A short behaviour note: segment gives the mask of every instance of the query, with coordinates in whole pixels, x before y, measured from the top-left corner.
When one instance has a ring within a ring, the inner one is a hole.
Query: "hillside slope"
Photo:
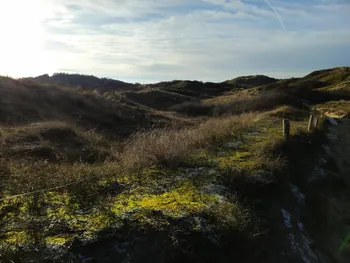
[[[245,76],[234,78],[235,79],[224,81],[227,83],[228,83],[232,85],[248,87],[253,87],[265,85],[277,82],[279,80],[278,79],[267,77],[269,76],[259,75],[253,75],[251,76]]]
[[[160,115],[153,111],[145,111],[144,109],[121,103],[115,103],[100,96],[92,91],[60,87],[54,85],[40,84],[31,81],[19,80],[15,80],[8,78],[0,77],[0,124],[4,126],[11,125],[21,125],[36,122],[56,120],[75,124],[87,130],[93,129],[118,136],[125,136],[137,131],[140,128],[146,128],[155,125],[160,125],[172,122],[171,118],[166,116]]]
[[[197,81],[180,81],[180,80],[143,85],[138,84],[136,85],[109,79],[100,79],[92,76],[63,74],[55,74],[51,77],[45,75],[29,79],[40,83],[48,83],[73,87],[78,87],[83,90],[94,90],[95,93],[115,102],[123,102],[129,106],[133,106],[164,111],[171,111],[175,110],[185,114],[189,111],[196,111],[196,106],[189,109],[182,110],[182,103],[187,107],[189,103],[200,104],[203,102],[208,108],[208,104],[234,104],[235,100],[248,99],[254,97],[260,97],[266,93],[282,96],[286,95],[293,101],[289,103],[293,106],[305,103],[313,105],[333,100],[345,99],[349,99],[349,81],[350,71],[349,67],[341,67],[339,68],[329,69],[313,72],[302,78],[295,78],[280,80],[261,75],[239,77],[219,83],[205,83]],[[198,107],[197,110],[201,112],[199,115],[208,115],[208,113],[217,111]],[[285,105],[285,98],[283,101],[281,105]],[[241,111],[250,111],[246,108]],[[198,115],[193,113],[189,115]]]
[[[51,84],[55,85],[73,87],[83,87],[89,89],[100,89],[104,90],[113,89],[123,89],[132,88],[136,85],[117,80],[105,78],[99,78],[94,76],[77,74],[56,73],[51,76],[47,74],[31,78],[26,78],[23,80],[30,80],[35,81],[41,83]]]
[[[193,81],[172,81],[123,89],[113,88],[99,90],[94,84],[78,87],[54,85],[26,79],[18,80],[0,77],[0,261],[7,262],[185,262],[206,262],[319,263],[348,262],[348,198],[349,186],[347,181],[348,121],[323,118],[315,129],[308,131],[308,118],[314,108],[343,117],[349,113],[349,96],[347,89],[348,68],[337,68],[311,74],[301,79],[277,80],[262,76],[249,76],[221,83],[205,83]],[[291,122],[290,139],[283,141],[281,118],[289,118]],[[346,89],[337,89],[340,82]]]

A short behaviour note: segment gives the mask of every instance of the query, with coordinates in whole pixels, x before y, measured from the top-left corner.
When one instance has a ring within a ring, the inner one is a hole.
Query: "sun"
[[[0,32],[1,36],[0,47],[0,75],[7,75],[15,77],[29,76],[40,72],[44,72],[51,66],[45,55],[43,48],[45,37],[43,22],[49,13],[47,7],[42,0],[12,0],[1,3],[0,14]]]

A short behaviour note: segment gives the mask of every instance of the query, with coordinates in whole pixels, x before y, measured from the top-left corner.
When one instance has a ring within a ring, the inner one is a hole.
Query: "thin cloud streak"
[[[285,32],[287,32],[287,29],[281,17],[274,7],[273,6],[268,0],[264,0],[267,5],[272,9],[280,23]]]

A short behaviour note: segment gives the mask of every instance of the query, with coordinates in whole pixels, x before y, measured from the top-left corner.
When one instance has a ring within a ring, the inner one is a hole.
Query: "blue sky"
[[[44,73],[65,72],[91,74],[103,77],[110,77],[132,82],[149,82],[178,79],[196,79],[206,81],[220,81],[242,75],[263,74],[280,78],[304,75],[316,69],[350,65],[350,0],[196,0],[74,0],[11,0],[3,4],[0,13],[0,30],[5,37],[0,43],[0,73],[16,77],[39,75]]]

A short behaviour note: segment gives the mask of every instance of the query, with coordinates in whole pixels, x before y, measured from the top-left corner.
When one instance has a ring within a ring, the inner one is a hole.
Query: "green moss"
[[[275,163],[271,161],[271,146],[283,139],[282,126],[281,121],[272,119],[274,120],[263,120],[257,123],[247,131],[240,137],[235,136],[235,142],[240,141],[239,148],[235,150],[231,149],[222,149],[213,157],[218,163],[217,167],[223,171],[239,171],[244,173],[247,175],[252,175],[260,172],[265,169],[270,169]],[[301,129],[305,130],[307,126],[307,121],[291,121],[291,135],[297,134]]]
[[[156,195],[148,196],[142,199],[139,203],[140,207],[157,211],[162,211],[166,214],[176,217],[192,213],[197,213],[205,209],[210,202],[214,201],[213,197],[208,195],[201,194],[194,186],[186,182],[182,186],[170,192],[165,193],[161,195]]]
[[[48,209],[47,212],[47,217],[52,220],[57,220],[61,222],[65,222],[68,227],[74,231],[82,231],[97,232],[106,228],[110,227],[114,219],[108,214],[104,212],[100,211],[96,211],[83,214],[78,213],[78,211],[73,211],[69,210],[64,207],[60,207],[56,210]]]
[[[51,236],[44,238],[46,246],[50,246],[49,247],[53,246],[55,247],[64,246],[68,245],[69,242],[71,242],[74,236],[70,235],[60,235],[56,236]]]
[[[129,171],[129,173],[125,173],[121,176],[124,178],[127,178],[126,182],[127,181],[131,184],[139,183],[149,184],[156,183],[160,180],[165,178],[165,177],[169,178],[175,172],[170,169],[165,167],[163,167],[156,165],[152,165],[154,166],[147,167],[139,170]]]
[[[199,149],[191,154],[189,156],[186,163],[187,166],[196,167],[215,167],[217,164],[217,162],[214,157],[212,153],[210,153],[209,147],[206,149]]]
[[[133,212],[140,210],[145,210],[160,211],[169,216],[177,218],[194,213],[198,213],[204,210],[218,199],[215,196],[201,193],[196,187],[186,180],[183,184],[171,191],[157,195],[149,195],[141,196],[133,195],[129,196],[125,195],[117,198],[113,206],[112,211],[118,214]]]
[[[2,242],[12,245],[19,246],[23,246],[31,243],[34,241],[32,235],[25,231],[21,231],[15,232],[17,231],[10,231],[12,232],[7,232],[4,239],[3,238]]]
[[[111,226],[112,220],[112,218],[108,215],[104,213],[100,212],[96,212],[96,213],[85,215],[76,215],[71,219],[73,220],[68,221],[68,224],[72,229],[77,230],[81,230],[95,233]]]
[[[257,159],[251,158],[250,158],[252,154],[248,152],[236,152],[231,155],[232,156],[227,156],[216,158],[219,162],[218,168],[225,170],[230,169],[235,169],[247,171],[252,170],[260,165],[261,164],[255,160]]]
[[[52,205],[63,205],[68,206],[70,202],[70,197],[68,193],[66,192],[46,192],[44,197],[44,201],[51,204]]]

